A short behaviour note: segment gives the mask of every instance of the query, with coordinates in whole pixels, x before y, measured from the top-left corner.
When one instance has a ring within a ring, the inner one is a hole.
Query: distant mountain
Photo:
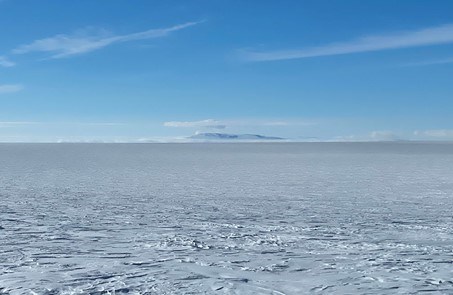
[[[271,137],[262,135],[252,134],[236,134],[214,133],[198,133],[189,137],[189,139],[202,140],[208,140],[227,141],[231,140],[244,141],[257,141],[278,140],[284,140],[284,138],[276,137]]]

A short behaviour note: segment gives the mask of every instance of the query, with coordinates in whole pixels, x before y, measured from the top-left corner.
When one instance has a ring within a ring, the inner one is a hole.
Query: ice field
[[[431,294],[453,294],[453,144],[432,143],[276,143],[232,144],[0,144],[0,294],[313,294],[414,294],[424,292]]]

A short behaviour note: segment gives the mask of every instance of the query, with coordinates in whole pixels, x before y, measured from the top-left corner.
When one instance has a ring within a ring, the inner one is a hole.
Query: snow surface
[[[415,294],[423,291],[433,294],[453,294],[453,148],[452,144],[380,143],[269,143],[265,144],[0,144],[0,294],[332,294]]]

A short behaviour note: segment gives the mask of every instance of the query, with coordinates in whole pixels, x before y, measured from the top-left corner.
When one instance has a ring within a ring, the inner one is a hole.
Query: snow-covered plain
[[[261,143],[254,144],[0,144],[0,294],[299,294],[314,293],[337,294],[415,294],[423,291],[435,294],[453,294],[453,144],[401,143]]]

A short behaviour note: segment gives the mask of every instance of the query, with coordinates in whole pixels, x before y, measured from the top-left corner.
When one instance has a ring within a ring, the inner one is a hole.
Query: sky
[[[63,1],[59,0],[0,0],[0,142],[143,142],[184,140],[196,133],[258,134],[281,137],[295,141],[453,140],[453,0],[382,0],[378,1],[346,0],[96,0]]]

